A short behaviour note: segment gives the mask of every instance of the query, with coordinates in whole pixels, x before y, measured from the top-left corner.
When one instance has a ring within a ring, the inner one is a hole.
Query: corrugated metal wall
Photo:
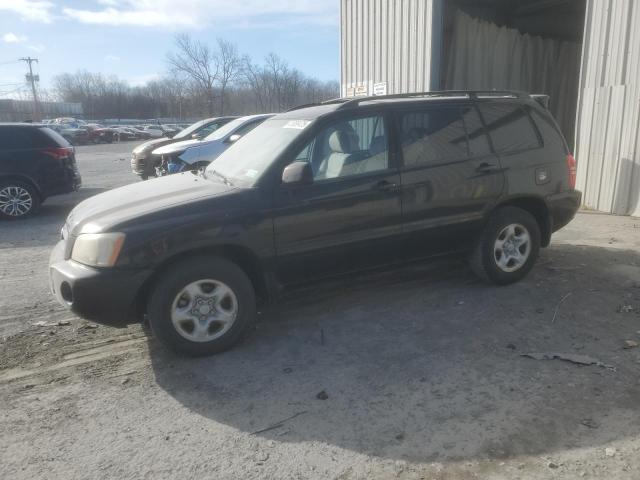
[[[373,84],[386,82],[387,93],[403,93],[411,91],[429,91],[432,75],[432,66],[439,67],[439,56],[432,64],[432,51],[438,56],[440,48],[432,48],[433,38],[439,39],[440,16],[434,13],[434,7],[439,5],[439,0],[341,0],[341,79],[342,95],[346,97],[348,89],[358,87],[365,88],[368,95],[373,94]],[[425,32],[435,32],[437,35],[425,35]],[[434,28],[433,21],[435,17],[438,21]]]
[[[577,130],[576,154],[578,161],[578,187],[584,192],[584,205],[597,210],[621,214],[640,215],[640,53],[640,0],[588,0],[586,21]]]

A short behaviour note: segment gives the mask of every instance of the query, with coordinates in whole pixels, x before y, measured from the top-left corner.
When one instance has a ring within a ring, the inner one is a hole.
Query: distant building
[[[32,101],[5,99],[0,99],[0,122],[20,122],[33,120],[34,107]],[[83,117],[82,103],[56,102],[38,102],[40,118],[73,117]]]

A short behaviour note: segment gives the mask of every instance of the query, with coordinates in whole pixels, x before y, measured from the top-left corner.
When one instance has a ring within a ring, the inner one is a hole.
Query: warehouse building
[[[451,89],[499,90],[508,89],[550,94],[551,108],[578,160],[578,187],[583,191],[585,207],[619,214],[640,215],[640,1],[635,0],[341,0],[341,87],[343,96],[392,94]]]

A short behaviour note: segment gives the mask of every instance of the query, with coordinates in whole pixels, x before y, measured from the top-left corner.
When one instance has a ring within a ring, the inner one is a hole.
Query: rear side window
[[[43,139],[43,146],[49,146],[70,147],[71,145],[68,141],[57,132],[49,128],[40,128],[38,133]]]
[[[565,159],[565,155],[569,153],[564,137],[558,129],[550,114],[546,112],[540,112],[535,109],[531,109],[531,115],[542,136],[544,139],[545,149],[548,149],[555,154],[558,154],[560,158]]]
[[[0,149],[6,150],[29,149],[42,147],[43,140],[39,137],[39,133],[36,128],[26,127],[5,127],[0,129]]]
[[[423,111],[402,114],[400,118],[400,137],[405,167],[421,166],[466,159],[469,155],[467,137],[461,107],[436,107]]]
[[[478,106],[483,117],[488,131],[493,143],[496,152],[505,154],[518,152],[542,147],[541,141],[533,123],[527,111],[520,105],[508,103],[500,104],[494,104],[480,103]]]

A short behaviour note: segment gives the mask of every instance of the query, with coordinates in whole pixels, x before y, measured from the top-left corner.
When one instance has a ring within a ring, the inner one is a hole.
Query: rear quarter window
[[[49,128],[40,128],[38,132],[44,144],[39,146],[49,146],[70,147],[71,145],[68,141],[57,132]]]
[[[553,154],[557,154],[564,161],[566,156],[569,152],[569,150],[563,135],[561,133],[552,118],[550,113],[541,112],[536,109],[531,109],[531,115],[543,138],[545,149],[547,149]]]
[[[520,105],[511,103],[495,104],[480,103],[478,106],[483,118],[488,132],[493,142],[494,147],[497,153],[505,154],[514,153],[543,147],[540,136],[528,112]]]
[[[36,148],[40,148],[42,145],[42,139],[38,136],[37,128],[13,126],[15,127],[0,127],[0,150],[19,150]]]

